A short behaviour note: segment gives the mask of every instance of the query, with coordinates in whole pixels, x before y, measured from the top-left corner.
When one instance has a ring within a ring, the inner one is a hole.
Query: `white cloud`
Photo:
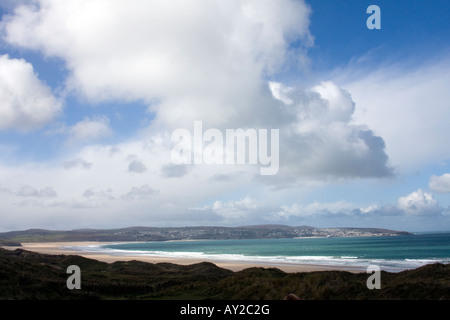
[[[411,82],[402,73],[391,79],[381,72],[384,83],[380,85],[375,73],[345,87],[327,80],[310,88],[299,88],[268,80],[285,66],[295,67],[305,59],[304,48],[311,44],[309,21],[310,10],[303,1],[285,0],[273,1],[257,0],[210,2],[191,0],[178,2],[134,0],[129,1],[109,0],[35,0],[4,17],[0,27],[2,38],[11,45],[40,52],[63,60],[69,72],[66,90],[93,101],[144,101],[156,115],[151,127],[134,141],[113,145],[88,145],[94,141],[112,136],[113,132],[107,117],[87,118],[71,126],[63,125],[52,132],[66,135],[69,142],[83,142],[86,147],[58,162],[60,166],[30,164],[17,167],[0,166],[0,179],[5,190],[19,190],[26,202],[17,202],[18,194],[4,191],[0,193],[1,212],[14,211],[18,215],[5,217],[10,225],[34,217],[36,204],[43,211],[41,221],[36,218],[29,220],[40,225],[53,221],[73,227],[89,221],[94,225],[116,224],[182,224],[187,222],[243,224],[257,221],[286,222],[311,221],[325,223],[334,217],[359,218],[391,217],[395,215],[416,214],[440,209],[430,193],[418,192],[399,199],[398,203],[388,206],[371,205],[363,207],[343,201],[305,203],[293,202],[286,196],[267,192],[267,186],[309,186],[318,180],[349,178],[385,177],[393,174],[385,149],[384,137],[389,139],[388,149],[398,163],[405,149],[395,150],[404,143],[409,149],[424,143],[410,125],[417,123],[407,106],[395,107],[405,101],[434,121],[440,109],[446,115],[445,99],[429,99],[427,89],[440,94],[446,85],[444,73],[437,69],[424,74],[427,85],[421,88],[419,73],[412,73]],[[256,168],[247,166],[175,166],[170,159],[170,131],[176,127],[191,130],[194,120],[202,120],[205,128],[280,128],[280,173],[272,177],[255,176]],[[36,127],[28,115],[8,122],[19,128]],[[417,97],[432,101],[434,117],[418,106]],[[36,197],[47,188],[43,181],[53,187],[54,197]],[[55,112],[43,112],[40,123],[45,124],[54,118]],[[436,135],[421,128],[424,141]],[[289,47],[290,39],[301,44],[299,50]],[[438,127],[441,132],[447,117],[442,116]],[[443,140],[433,140],[434,151]],[[26,65],[30,75],[31,65],[13,60],[20,65]],[[444,188],[441,180],[432,191]],[[244,194],[268,195],[259,199]],[[399,122],[409,125],[399,129]],[[20,189],[30,184],[35,188]],[[388,118],[394,109],[394,119]],[[413,98],[405,100],[409,93]]]
[[[349,122],[353,114],[355,107],[355,105],[349,92],[339,87],[331,81],[326,81],[315,87],[314,86],[313,91],[319,93],[320,97],[326,101],[327,105],[327,112],[329,117],[328,121],[338,121]]]
[[[441,176],[433,176],[430,178],[429,187],[433,192],[440,193],[450,193],[450,174],[446,173]]]
[[[210,121],[214,125],[240,122],[244,113],[249,119],[256,109],[262,114],[270,112],[259,97],[261,93],[261,81],[265,75],[277,72],[287,63],[290,68],[295,68],[304,55],[303,49],[312,43],[309,28],[310,9],[303,1],[283,0],[278,1],[262,0],[227,1],[207,3],[197,0],[170,2],[162,0],[149,2],[145,0],[100,0],[78,1],[40,0],[27,5],[18,6],[13,13],[2,20],[3,39],[10,44],[23,48],[38,50],[46,55],[63,59],[71,73],[66,86],[94,101],[115,99],[142,100],[153,103],[152,107],[156,110],[159,121],[176,127],[191,123],[199,118]],[[292,40],[301,45],[296,48],[289,46]]]
[[[164,165],[162,168],[162,172],[163,176],[168,178],[181,177],[185,176],[189,171],[189,166],[185,165],[171,164],[167,164],[169,165]]]
[[[323,82],[310,90],[287,87],[272,80],[267,87],[266,79],[286,66],[294,69],[298,64],[294,60],[306,54],[302,51],[312,43],[309,27],[310,8],[302,1],[283,0],[277,1],[251,1],[209,3],[193,0],[179,2],[175,7],[163,0],[150,3],[143,0],[124,1],[120,0],[66,1],[46,0],[27,6],[18,6],[14,13],[3,20],[3,38],[12,45],[41,51],[47,55],[62,58],[70,72],[68,87],[95,101],[112,99],[143,100],[151,104],[151,109],[157,116],[151,125],[171,131],[176,128],[191,128],[195,120],[202,120],[205,128],[280,128],[280,174],[268,183],[283,184],[308,179],[370,177],[386,176],[390,174],[384,149],[384,142],[367,128],[349,123],[355,106],[349,93],[331,82]],[[86,140],[107,136],[111,133],[106,121],[86,119],[71,128],[71,140]],[[162,168],[165,177],[184,176],[188,168],[173,167],[169,162]],[[296,41],[296,49],[289,44]]]
[[[73,159],[84,159],[68,166],[27,165],[19,168],[0,166],[0,195],[2,224],[13,229],[21,229],[25,227],[55,227],[62,228],[119,226],[130,225],[190,225],[194,224],[213,225],[238,225],[260,223],[279,223],[295,225],[330,226],[362,226],[367,225],[408,229],[410,219],[426,219],[431,214],[442,219],[446,212],[429,193],[420,190],[398,199],[397,203],[382,206],[375,204],[363,206],[345,201],[325,202],[310,202],[292,201],[288,195],[270,191],[260,185],[256,186],[251,174],[242,168],[229,166],[223,174],[237,179],[210,179],[218,174],[216,168],[208,166],[195,166],[181,179],[169,179],[160,173],[167,162],[161,149],[165,148],[163,142],[147,141],[121,144],[116,146],[91,146],[83,148]],[[140,159],[141,163],[152,164],[141,174],[130,174],[127,169],[131,159]],[[89,163],[89,171],[83,167],[83,163]],[[297,190],[292,190],[293,195],[302,194]],[[228,194],[228,200],[217,200]],[[444,226],[449,221],[442,220]],[[204,206],[198,204],[212,203]]]
[[[61,102],[52,94],[51,89],[41,82],[35,73],[31,64],[22,59],[11,59],[7,54],[0,56],[0,130],[10,129],[22,131],[28,131],[40,128],[51,121],[59,115],[61,111]]]
[[[419,190],[404,197],[400,197],[397,203],[393,204],[380,205],[376,203],[364,206],[360,206],[346,201],[324,202],[304,202],[296,201],[289,203],[280,203],[279,199],[275,202],[267,201],[248,196],[242,198],[238,200],[216,201],[211,205],[189,210],[191,214],[210,215],[210,218],[223,224],[236,225],[250,224],[256,220],[260,223],[270,223],[294,225],[307,225],[319,227],[344,226],[360,227],[365,226],[390,228],[398,230],[419,230],[423,231],[441,228],[449,223],[448,216],[449,210],[440,206],[431,194]],[[437,220],[441,225],[436,225]]]
[[[339,201],[332,203],[327,203],[315,202],[307,204],[295,202],[290,205],[282,205],[277,213],[277,216],[284,219],[290,219],[294,217],[309,217],[313,216],[322,215],[345,214],[351,214],[351,211],[355,209],[356,205],[343,201]]]
[[[91,168],[92,164],[82,159],[70,159],[72,160],[67,160],[63,161],[62,166],[66,169],[70,169],[79,167],[80,168],[87,169],[87,170]]]
[[[98,191],[90,189],[85,190],[82,195],[83,195],[83,197],[91,199],[102,199],[110,201],[116,199],[114,198],[112,189],[109,188],[105,190],[100,190]]]
[[[129,172],[142,173],[146,171],[147,169],[147,168],[143,162],[139,160],[133,160],[128,166],[128,170]]]
[[[269,87],[274,98],[281,101],[285,104],[290,106],[293,102],[293,100],[289,98],[289,94],[293,91],[293,88],[284,86],[283,84],[275,81],[269,81]]]
[[[398,199],[398,208],[404,211],[405,213],[410,214],[416,215],[436,213],[442,210],[438,207],[438,203],[433,197],[432,193],[427,193],[420,189],[418,190]]]
[[[240,219],[250,214],[254,214],[257,209],[261,207],[261,204],[249,197],[247,197],[241,200],[232,200],[227,202],[219,201],[214,202],[211,208],[212,210],[221,216],[228,219],[235,219],[239,218]]]
[[[143,200],[147,199],[152,196],[153,196],[159,192],[148,185],[147,184],[139,187],[132,187],[130,191],[124,195],[123,196],[124,199],[129,200]]]
[[[386,143],[386,151],[393,165],[405,172],[411,172],[423,165],[428,165],[448,160],[450,156],[450,149],[443,146],[443,142],[450,140],[450,132],[447,121],[450,117],[450,79],[448,75],[450,71],[450,60],[446,58],[438,58],[412,67],[404,67],[400,63],[378,67],[373,71],[364,69],[364,72],[352,70],[341,73],[338,81],[351,92],[353,99],[356,103],[356,108],[353,118],[355,123],[369,126],[375,134],[383,137]]]
[[[94,208],[99,208],[100,210],[106,208],[110,209],[116,199],[114,195],[113,190],[109,188],[101,190],[96,190],[92,188],[86,190],[82,193],[82,197],[74,197],[71,199],[62,200],[60,199],[58,203],[54,204],[54,206],[62,208],[75,208],[79,209]]]
[[[270,221],[271,210],[275,210],[272,207],[267,205],[264,201],[258,200],[249,196],[243,198],[238,200],[220,201],[215,201],[210,205],[188,209],[191,216],[196,215],[203,217],[209,217],[209,220],[217,221],[214,224],[229,225],[243,225],[254,224],[256,218],[260,223],[263,221]]]
[[[280,173],[275,177],[279,182],[294,183],[300,180],[339,178],[372,177],[384,177],[392,175],[392,169],[390,168],[383,139],[377,136],[366,126],[352,124],[352,117],[355,106],[350,94],[330,81],[319,84],[310,90],[299,89],[290,87],[287,91],[282,84],[271,86],[275,98],[279,97],[280,92],[283,92],[283,100],[288,103],[279,108],[285,118],[283,126],[280,130]]]
[[[68,129],[68,140],[70,143],[81,142],[90,142],[99,139],[108,137],[112,135],[112,130],[109,125],[109,119],[105,117],[101,117],[92,120],[87,118],[77,123]]]
[[[29,186],[24,186],[14,194],[17,196],[22,197],[26,197],[47,198],[53,198],[57,196],[57,194],[52,187],[47,187],[43,189],[39,190]]]

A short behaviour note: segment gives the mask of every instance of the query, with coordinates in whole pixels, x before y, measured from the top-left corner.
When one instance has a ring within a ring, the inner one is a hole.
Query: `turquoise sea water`
[[[286,264],[310,264],[328,266],[352,266],[363,269],[371,265],[377,265],[383,270],[394,272],[403,270],[416,268],[431,263],[450,263],[450,233],[426,233],[413,235],[386,237],[312,238],[286,239],[229,240],[172,241],[160,242],[126,243],[99,246],[94,249],[118,255],[135,254],[185,258],[197,258],[213,261],[227,260],[258,263],[267,263],[275,265]]]

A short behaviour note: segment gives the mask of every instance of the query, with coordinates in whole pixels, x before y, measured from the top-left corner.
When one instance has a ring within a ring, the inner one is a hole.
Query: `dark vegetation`
[[[381,290],[370,290],[365,286],[369,274],[361,273],[357,274],[340,271],[327,271],[304,273],[286,273],[276,269],[251,268],[238,272],[234,272],[220,268],[210,263],[202,263],[184,266],[167,263],[152,264],[136,261],[107,263],[72,255],[47,255],[17,249],[13,251],[0,248],[0,299],[22,300],[26,299],[49,300],[62,299],[66,300],[77,299],[123,299],[134,300],[138,299],[241,300],[282,300],[287,294],[292,293],[305,300],[325,299],[330,300],[380,299],[385,300],[398,299],[417,300],[427,300],[450,299],[450,265],[437,264],[429,265],[413,270],[394,273],[381,272]],[[66,280],[70,275],[66,271],[69,265],[78,265],[81,270],[81,290],[69,290],[66,285]]]

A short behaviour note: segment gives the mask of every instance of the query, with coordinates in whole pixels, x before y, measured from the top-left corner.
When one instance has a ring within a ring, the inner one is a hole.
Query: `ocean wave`
[[[355,256],[326,256],[314,255],[292,256],[275,255],[271,256],[261,256],[237,254],[213,253],[186,251],[181,252],[142,250],[129,250],[110,248],[100,245],[89,245],[87,246],[66,246],[67,249],[80,251],[101,253],[119,256],[138,256],[171,258],[203,260],[221,262],[228,261],[240,263],[247,263],[276,265],[310,265],[328,267],[334,266],[337,267],[345,267],[365,270],[371,265],[376,265],[382,270],[392,272],[397,272],[415,268],[434,263],[450,263],[450,258],[403,259],[376,259],[362,258]]]

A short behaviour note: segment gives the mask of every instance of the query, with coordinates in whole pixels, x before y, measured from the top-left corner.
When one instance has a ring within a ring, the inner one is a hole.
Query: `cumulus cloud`
[[[87,169],[87,170],[91,168],[92,165],[93,164],[82,159],[69,159],[71,160],[66,160],[60,165],[66,169],[78,168]]]
[[[289,205],[282,205],[275,215],[280,218],[285,219],[289,219],[293,217],[308,217],[320,215],[332,215],[343,214],[352,215],[355,208],[357,208],[354,204],[348,203],[344,201],[339,201],[334,203],[327,203],[315,202],[307,204],[303,203],[295,202]]]
[[[316,203],[308,205],[300,205],[296,203],[293,205],[288,207],[283,211],[290,212],[314,215],[321,212],[328,214],[331,213],[335,214],[338,213],[358,217],[373,217],[384,218],[403,216],[403,217],[420,216],[425,217],[431,215],[445,215],[446,209],[440,206],[438,202],[434,197],[432,193],[424,192],[421,188],[405,196],[399,197],[396,204],[388,204],[381,206],[377,204],[374,204],[363,207],[359,207],[353,204],[341,201],[342,202],[330,203]]]
[[[81,142],[91,142],[103,138],[108,137],[112,135],[112,130],[109,125],[109,119],[105,117],[100,117],[95,119],[91,119],[87,118],[77,123],[68,129],[68,140],[70,143]]]
[[[57,196],[57,194],[52,187],[47,187],[43,189],[39,190],[29,186],[24,186],[14,194],[17,196],[22,197],[26,197],[47,198],[53,198]]]
[[[8,197],[1,199],[6,202],[2,204],[4,210],[3,212],[2,221],[14,220],[17,219],[23,222],[24,217],[20,218],[18,215],[14,214],[9,217],[3,214],[10,212],[6,208],[8,207],[7,204],[10,200],[13,206],[16,209],[20,207],[27,208],[39,207],[42,211],[42,208],[50,208],[55,206],[58,202],[58,195],[54,188],[49,186],[42,188],[37,188],[27,185],[23,185],[15,191],[11,189],[7,188],[0,188],[0,199],[1,197],[1,193],[8,195]],[[24,219],[28,220],[28,217]]]
[[[62,104],[60,100],[54,96],[50,88],[40,81],[38,77],[35,73],[31,64],[22,59],[13,59],[6,55],[0,55],[0,130],[10,129],[22,131],[28,131],[40,128],[48,123],[58,116],[61,112]]]
[[[51,204],[53,205],[51,206],[66,209],[81,209],[83,210],[91,208],[95,208],[99,209],[102,208],[106,208],[110,209],[113,203],[116,199],[111,188],[109,188],[98,190],[94,188],[90,188],[85,190],[80,197],[73,196],[69,198],[64,199],[60,199],[56,202]]]
[[[156,118],[151,125],[170,130],[177,128],[191,128],[195,120],[202,120],[205,126],[222,129],[231,128],[280,128],[280,173],[274,179],[266,179],[269,183],[286,184],[307,178],[321,179],[331,177],[377,177],[391,175],[383,139],[366,127],[351,125],[355,105],[349,93],[332,82],[324,82],[310,89],[291,88],[280,83],[266,80],[287,66],[301,68],[299,61],[307,54],[303,51],[313,43],[309,28],[311,9],[302,1],[243,1],[206,4],[200,1],[192,0],[177,3],[177,10],[165,1],[153,1],[151,5],[145,0],[125,1],[121,0],[65,1],[47,0],[19,6],[2,23],[3,39],[11,45],[40,51],[47,55],[63,59],[69,71],[68,88],[94,101],[117,99],[147,101]],[[110,135],[111,131],[105,119],[86,119],[71,127],[71,141],[89,140]],[[186,175],[187,168],[167,164],[161,169],[165,177],[180,177]],[[297,45],[291,46],[293,40]]]
[[[398,207],[402,210],[409,214],[427,214],[431,212],[436,212],[438,209],[438,202],[436,201],[431,193],[427,193],[420,189],[413,192],[406,196],[399,198],[398,203]]]
[[[130,200],[144,200],[158,193],[158,191],[152,188],[148,185],[147,184],[139,187],[132,187],[130,191],[124,195],[123,194],[123,199]]]
[[[20,183],[34,185],[31,181],[48,181],[59,192],[46,205],[60,209],[57,219],[75,222],[70,217],[89,220],[95,216],[100,221],[129,222],[130,216],[137,217],[136,223],[166,221],[200,221],[210,224],[221,222],[237,224],[259,221],[281,222],[326,221],[335,217],[368,217],[417,215],[440,208],[431,195],[423,192],[413,193],[388,206],[369,205],[362,207],[342,201],[324,203],[316,202],[304,204],[287,200],[288,196],[273,195],[273,202],[243,196],[252,190],[252,194],[264,194],[267,186],[292,186],[305,185],[317,180],[385,177],[393,175],[384,140],[385,135],[391,138],[398,130],[399,116],[391,133],[380,130],[390,111],[379,115],[376,122],[354,121],[364,107],[386,108],[380,97],[389,97],[394,89],[380,92],[357,85],[345,87],[334,81],[323,81],[308,89],[270,80],[286,67],[299,69],[307,58],[304,49],[313,43],[309,30],[310,9],[302,0],[205,2],[196,0],[179,1],[176,5],[169,1],[123,0],[33,0],[24,5],[21,1],[10,15],[4,16],[0,26],[1,38],[11,46],[34,50],[63,61],[68,71],[66,90],[90,101],[143,101],[156,116],[145,133],[125,143],[106,145],[88,145],[94,141],[113,136],[108,117],[91,117],[69,126],[64,124],[57,133],[66,135],[69,142],[83,142],[86,146],[55,168],[0,168],[0,181],[8,181],[5,190],[19,190],[26,199],[36,199],[46,189],[20,189]],[[195,120],[202,120],[205,128],[274,128],[280,130],[280,170],[276,176],[254,176],[257,171],[247,166],[193,166],[172,164],[170,157],[170,132],[175,128],[191,129]],[[60,106],[53,104],[54,108],[40,113],[41,120],[32,122],[29,114],[9,121],[19,128],[35,127],[37,123],[44,124],[53,119]],[[1,197],[13,209],[15,204],[9,197],[17,198],[18,194],[4,192]],[[31,66],[24,61],[2,58],[28,68],[28,74],[33,74]],[[375,93],[373,105],[361,98],[362,93]],[[22,208],[21,217],[30,216],[33,209]],[[442,178],[431,190],[444,190]],[[51,93],[47,87],[35,86],[51,97]],[[403,79],[397,89],[408,88]],[[390,105],[402,101],[397,95]],[[359,99],[354,99],[353,89]]]
[[[233,1],[206,3],[197,0],[179,1],[175,5],[166,1],[124,0],[65,1],[47,0],[17,6],[14,13],[4,18],[1,27],[5,41],[18,47],[42,51],[45,55],[62,59],[71,73],[66,86],[94,101],[117,99],[128,100],[161,101],[153,106],[158,113],[158,119],[166,123],[177,126],[189,123],[201,116],[208,118],[215,126],[228,121],[238,122],[243,112],[251,115],[248,109],[263,108],[258,97],[261,78],[265,75],[278,72],[287,62],[290,68],[295,68],[306,54],[302,51],[312,43],[309,27],[310,8],[302,1],[285,0],[275,1]],[[290,46],[291,41],[296,41],[297,47]]]
[[[185,176],[189,171],[189,167],[188,165],[170,164],[168,165],[164,165],[161,170],[164,177],[171,178],[179,178]]]
[[[290,97],[289,99],[289,95],[293,90],[293,88],[284,86],[283,84],[275,81],[269,81],[269,87],[274,98],[279,100],[283,102],[283,103],[287,105],[292,105],[293,101]]]
[[[100,190],[98,191],[90,189],[85,190],[82,195],[84,195],[82,196],[91,200],[94,199],[112,200],[116,199],[114,198],[112,189],[109,188],[105,190]]]
[[[350,71],[342,72],[338,80],[350,91],[356,104],[356,108],[353,118],[355,124],[367,125],[378,135],[382,136],[386,144],[386,151],[389,156],[391,163],[405,172],[414,172],[420,165],[429,165],[441,161],[447,161],[450,156],[450,149],[443,147],[442,142],[450,140],[450,133],[447,120],[450,116],[450,81],[448,75],[450,71],[450,59],[438,57],[422,64],[417,64],[414,68],[404,66],[400,63],[380,66],[371,70],[355,70],[349,67]]]
[[[143,162],[139,160],[133,160],[128,166],[128,170],[129,172],[142,173],[146,171],[147,169],[147,168]]]
[[[56,135],[64,136],[67,145],[82,144],[87,144],[97,142],[102,139],[114,136],[113,135],[113,131],[110,125],[110,119],[106,116],[98,116],[86,117],[82,120],[77,122],[72,125],[68,125],[64,123],[54,123],[52,127],[44,133],[48,137]]]
[[[216,201],[211,207],[213,211],[222,216],[228,218],[242,218],[242,217],[255,212],[260,206],[257,201],[249,197],[247,197],[241,200],[234,200],[226,202],[220,201]]]
[[[441,176],[433,176],[430,178],[429,187],[433,192],[440,193],[450,193],[450,174],[446,173]]]
[[[293,88],[286,88],[280,83],[271,86],[274,97],[282,101],[284,105],[282,110],[286,116],[285,125],[281,128],[280,147],[280,161],[281,165],[279,179],[295,181],[295,175],[300,179],[339,177],[349,178],[360,177],[385,177],[393,174],[389,164],[383,139],[375,135],[367,126],[360,126],[352,124],[352,117],[355,107],[354,103],[349,92],[339,87],[328,80],[309,90]],[[285,95],[280,99],[280,92]]]
[[[192,208],[188,211],[193,215],[208,215],[220,223],[226,225],[240,225],[251,224],[257,216],[261,222],[268,219],[270,215],[268,212],[273,209],[263,202],[248,196],[238,200],[220,201],[216,201],[211,205],[200,207]]]
[[[428,227],[435,228],[434,223],[439,220],[444,224],[448,223],[449,210],[440,206],[431,194],[419,190],[398,199],[398,203],[381,205],[375,203],[370,205],[362,206],[345,201],[325,202],[304,202],[296,201],[289,203],[273,203],[247,196],[237,200],[217,201],[210,205],[199,208],[190,209],[189,213],[202,215],[209,214],[211,218],[224,224],[237,225],[252,223],[256,218],[261,223],[270,223],[294,225],[305,225],[325,227],[338,225],[359,227],[363,226],[384,227],[400,230],[407,230],[412,227],[417,230],[420,225],[423,229],[418,230],[426,231]]]

